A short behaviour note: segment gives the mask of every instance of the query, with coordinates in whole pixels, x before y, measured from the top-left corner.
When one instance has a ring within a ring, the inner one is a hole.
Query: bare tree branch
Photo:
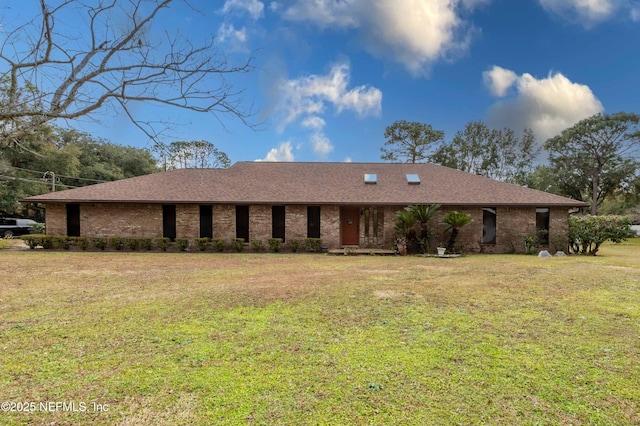
[[[26,23],[14,24],[10,29],[3,23],[8,35],[0,47],[0,145],[19,144],[22,138],[35,132],[38,126],[53,120],[72,120],[82,117],[92,117],[105,111],[107,106],[119,109],[150,138],[155,142],[162,129],[154,129],[151,123],[142,121],[131,113],[130,105],[137,103],[153,104],[211,114],[222,124],[222,117],[230,115],[251,128],[252,111],[243,109],[243,91],[229,82],[226,76],[248,73],[253,70],[252,55],[238,64],[231,64],[213,39],[198,45],[179,35],[172,36],[165,32],[164,38],[154,40],[150,32],[151,25],[161,13],[182,0],[103,0],[99,1],[39,0],[41,15]],[[80,17],[73,22],[84,22],[84,28],[71,30],[57,25],[63,15],[67,21],[70,15]],[[128,26],[124,28],[114,25],[114,17],[125,18]],[[84,34],[82,38],[73,38],[76,33]]]

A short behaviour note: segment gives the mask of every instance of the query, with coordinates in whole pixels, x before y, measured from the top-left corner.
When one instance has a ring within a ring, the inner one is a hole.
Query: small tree
[[[404,120],[400,120],[387,127],[384,135],[387,140],[381,150],[382,152],[381,159],[388,161],[398,162],[415,163],[428,160],[429,152],[434,148],[436,144],[444,140],[444,132],[439,130],[434,130],[431,125],[418,122],[408,122]]]
[[[577,254],[596,255],[602,243],[606,241],[611,241],[618,244],[631,236],[631,219],[628,217],[611,215],[599,216],[586,215],[584,216],[570,216],[568,221],[569,225],[569,245],[571,250]]]
[[[461,228],[467,225],[472,222],[472,218],[469,214],[461,212],[455,211],[451,211],[444,216],[442,220],[447,226],[447,230],[451,232],[449,240],[446,248],[448,252],[454,252],[455,244],[458,235]]]

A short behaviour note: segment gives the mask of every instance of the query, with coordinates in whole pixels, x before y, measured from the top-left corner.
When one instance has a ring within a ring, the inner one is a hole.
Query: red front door
[[[342,246],[359,246],[359,208],[341,208],[341,224]]]

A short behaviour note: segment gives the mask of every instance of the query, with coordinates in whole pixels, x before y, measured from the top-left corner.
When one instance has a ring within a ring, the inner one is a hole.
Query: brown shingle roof
[[[576,207],[587,205],[575,200],[502,182],[433,164],[368,163],[239,162],[227,169],[181,169],[30,197],[25,200],[31,202],[115,202],[182,203],[277,204],[340,204],[393,205],[424,204],[497,206],[502,205],[523,205]],[[420,184],[408,185],[405,174],[417,174],[420,178]],[[377,174],[377,184],[365,184],[363,174]]]

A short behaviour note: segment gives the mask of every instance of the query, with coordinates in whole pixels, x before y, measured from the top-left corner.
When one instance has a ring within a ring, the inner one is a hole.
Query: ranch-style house
[[[587,205],[582,202],[432,164],[368,163],[239,162],[226,169],[181,169],[29,197],[23,201],[44,204],[46,209],[46,231],[48,235],[195,238],[206,237],[230,239],[243,238],[247,241],[272,238],[292,239],[321,238],[325,247],[391,248],[397,236],[394,230],[396,212],[413,204],[440,204],[441,208],[431,224],[435,235],[433,245],[446,242],[445,227],[439,221],[447,211],[456,210],[469,213],[474,221],[461,230],[458,240],[467,250],[497,253],[523,250],[522,237],[535,235],[542,230],[548,231],[549,248],[555,251],[554,243],[568,234],[568,212]]]

